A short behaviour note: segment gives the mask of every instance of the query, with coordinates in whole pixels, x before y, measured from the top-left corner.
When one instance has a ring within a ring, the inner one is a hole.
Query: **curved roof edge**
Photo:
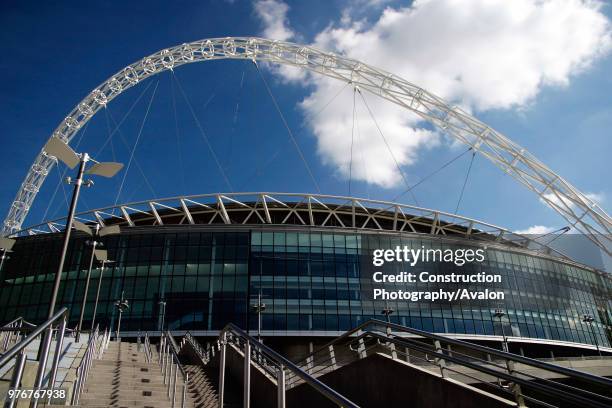
[[[474,219],[427,208],[385,201],[343,196],[300,193],[246,192],[242,193],[222,193],[172,197],[134,202],[90,210],[76,214],[75,219],[85,223],[99,223],[103,225],[122,225],[128,227],[140,225],[180,225],[184,224],[295,225],[419,233],[457,237],[478,241],[496,242],[570,260],[566,255],[525,235],[519,234],[498,226]],[[66,216],[31,226],[17,232],[12,236],[24,236],[60,232],[65,228]]]

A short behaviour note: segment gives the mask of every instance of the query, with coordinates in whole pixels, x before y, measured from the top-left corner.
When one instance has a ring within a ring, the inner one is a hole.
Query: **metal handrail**
[[[250,393],[250,366],[252,362],[251,357],[251,347],[253,347],[256,353],[255,364],[261,356],[263,362],[270,363],[277,367],[276,377],[277,383],[277,401],[278,407],[285,407],[286,379],[286,371],[299,377],[305,382],[325,397],[336,404],[341,407],[358,408],[356,404],[351,401],[322,382],[307,373],[295,364],[286,358],[254,338],[234,324],[230,323],[221,332],[219,337],[221,346],[220,355],[219,396],[219,407],[223,407],[224,392],[226,347],[230,338],[234,336],[243,340],[244,346],[243,350],[245,363],[244,376],[245,377],[244,386],[245,406],[248,406],[248,402]],[[270,364],[263,364],[263,368],[268,371]]]
[[[106,329],[103,335],[100,337],[98,325],[89,339],[87,347],[83,358],[76,371],[77,375],[76,381],[73,390],[71,401],[71,405],[78,405],[80,397],[89,373],[95,359],[100,359],[104,351],[108,346],[108,341],[110,338],[110,332]]]
[[[149,363],[152,361],[152,354],[150,340],[149,336],[147,331],[144,336],[143,347],[144,349],[146,362]],[[140,343],[141,345],[140,334],[137,339],[138,345],[138,349],[140,352]]]
[[[408,342],[401,338],[397,337],[390,337],[378,333],[370,332],[366,332],[358,337],[356,340],[366,337],[375,338],[379,340],[383,346],[389,347],[383,343],[391,343],[413,349],[421,352],[426,353],[435,358],[433,362],[439,361],[452,362],[488,375],[517,384],[532,388],[549,395],[561,397],[567,401],[571,401],[584,407],[590,406],[595,407],[604,408],[612,406],[612,398],[607,397],[564,384],[537,377],[537,376],[516,370],[511,373],[507,373],[500,371],[460,358],[452,356],[459,353],[449,353],[443,349],[438,350],[440,351],[433,350],[425,345],[419,346],[412,342]],[[605,403],[594,401],[588,398],[598,398],[606,401]],[[444,369],[449,371],[448,365],[444,365]],[[520,376],[530,377],[526,380]],[[499,368],[503,368],[494,364],[490,364]],[[585,396],[577,395],[582,392]],[[536,384],[534,380],[540,381]],[[547,385],[551,383],[555,385]]]
[[[308,372],[314,365],[316,356],[328,352],[330,356],[310,374],[321,374],[337,367],[338,363],[335,358],[334,348],[346,340],[350,340],[349,349],[358,352],[360,358],[365,357],[365,339],[374,339],[396,358],[398,352],[394,346],[400,346],[424,353],[426,362],[439,367],[443,377],[445,370],[451,371],[474,378],[448,367],[449,362],[473,369],[481,373],[509,382],[516,400],[521,406],[524,399],[552,406],[522,393],[520,385],[536,390],[545,394],[561,397],[581,405],[597,407],[612,406],[612,399],[600,394],[558,382],[538,377],[516,369],[514,364],[519,363],[590,383],[612,388],[612,380],[575,370],[551,364],[463,341],[457,340],[388,322],[372,319],[347,332],[307,355],[296,363],[305,367]],[[441,342],[480,352],[486,355],[500,357],[506,365],[501,365],[456,351],[442,350]],[[393,330],[397,333],[408,333],[434,341],[433,346],[393,334]],[[386,330],[385,335],[367,329],[371,326],[383,326]],[[289,378],[290,387],[297,385],[297,379]],[[350,344],[358,343],[358,348],[354,350]],[[434,357],[433,361],[428,357]]]
[[[205,350],[201,345],[188,330],[183,337],[181,341],[180,349],[187,341],[194,351],[202,361],[206,365],[213,357],[212,353],[213,353],[212,348]]]
[[[22,317],[18,317],[0,327],[0,334],[2,334],[3,338],[0,342],[0,349],[3,353],[7,350],[13,337],[17,343],[20,339],[22,332],[31,331],[31,327],[32,328],[36,327],[36,325],[27,321]],[[25,329],[23,325],[29,326]]]
[[[183,384],[181,400],[181,408],[184,408],[186,399],[186,393],[189,381],[189,375],[183,368],[178,355],[179,348],[175,340],[169,331],[164,331],[160,337],[159,352],[159,362],[163,378],[164,385],[168,385],[168,397],[171,398],[173,408],[175,407],[176,395],[176,390],[178,375],[179,370],[183,379]],[[148,333],[145,338],[148,339]]]
[[[37,326],[33,323],[29,322],[24,318],[21,316],[3,325],[1,328],[14,327],[14,324],[19,322],[19,323],[27,325],[31,327],[35,327]]]
[[[469,348],[490,355],[499,357],[505,360],[509,360],[564,375],[569,377],[612,387],[612,380],[576,370],[552,364],[488,347],[465,341],[450,338],[445,336],[434,334],[429,332],[375,319],[371,319],[350,330],[299,360],[296,364],[301,364],[318,353],[325,350],[334,345],[372,325],[387,327],[393,331],[407,333],[427,338],[433,340],[442,341],[448,344]]]
[[[2,368],[14,359],[16,359],[10,386],[11,389],[16,391],[19,387],[23,376],[27,358],[26,351],[27,346],[44,333],[41,344],[42,346],[37,373],[35,379],[32,396],[39,396],[38,390],[42,389],[47,360],[52,339],[53,326],[56,322],[60,321],[58,340],[50,374],[49,388],[53,388],[55,382],[64,336],[66,330],[67,308],[63,307],[58,311],[49,319],[37,327],[30,333],[7,351],[0,358],[0,369]],[[16,404],[17,398],[11,398],[8,402],[7,406],[11,408]],[[36,408],[39,398],[32,398],[32,406]]]
[[[245,406],[249,406],[250,386],[250,365],[255,364],[264,370],[265,374],[271,376],[277,383],[277,407],[285,408],[285,395],[287,390],[286,371],[299,377],[325,397],[342,407],[358,408],[357,405],[312,376],[278,353],[257,340],[235,325],[230,323],[220,332],[219,337],[212,347],[203,348],[189,331],[184,335],[181,345],[189,344],[206,366],[215,356],[215,351],[219,351],[220,357],[219,367],[220,371],[218,392],[219,396],[219,408],[223,407],[224,403],[226,344],[233,344],[238,350],[242,350],[245,358],[244,373],[244,394],[246,398]]]

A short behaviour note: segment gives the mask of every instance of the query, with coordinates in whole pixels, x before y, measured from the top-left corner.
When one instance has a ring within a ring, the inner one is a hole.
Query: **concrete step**
[[[183,367],[188,374],[190,379],[188,389],[188,394],[199,407],[208,408],[218,407],[218,396],[216,386],[213,382],[208,374],[207,375],[206,369],[198,365],[187,365]]]
[[[138,345],[134,343],[119,343],[111,342],[101,361],[97,359],[94,363],[80,399],[80,406],[95,407],[103,406],[118,407],[131,407],[142,408],[149,407],[158,408],[171,406],[171,401],[168,397],[168,387],[164,384],[157,352],[154,351],[152,361],[147,363],[143,345],[138,351]],[[195,400],[186,389],[186,407],[202,407],[207,405],[195,405]],[[179,404],[182,397],[182,383],[179,375],[176,391],[176,403]]]
[[[106,392],[110,392],[119,388],[129,389],[137,391],[142,390],[167,390],[167,385],[159,384],[132,382],[117,381],[113,384],[89,384],[84,388],[84,392],[91,392],[95,393]],[[176,386],[183,386],[180,383]]]
[[[167,389],[144,389],[140,390],[128,389],[116,389],[114,390],[102,392],[104,390],[89,392],[82,398],[92,398],[101,399],[116,398],[125,399],[152,398],[156,398],[161,400],[169,398]],[[177,387],[177,395],[181,395],[182,389]]]
[[[173,406],[170,400],[161,401],[157,399],[139,399],[109,399],[105,400],[95,399],[81,399],[79,402],[79,406],[84,407],[109,407],[144,408],[169,408]],[[185,402],[185,407],[190,408],[194,408],[197,406],[192,403]],[[175,406],[180,406],[180,400],[177,399]]]

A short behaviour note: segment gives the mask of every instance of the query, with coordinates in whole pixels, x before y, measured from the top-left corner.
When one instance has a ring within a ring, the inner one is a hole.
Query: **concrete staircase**
[[[167,386],[163,384],[163,379],[158,361],[158,353],[153,349],[153,358],[150,364],[146,362],[144,351],[138,351],[136,343],[116,342],[111,342],[102,359],[94,361],[79,402],[79,406],[86,407],[107,407],[164,408],[172,406],[172,402],[168,395]],[[192,392],[187,392],[185,407],[201,407],[194,399]],[[180,380],[177,384],[175,407],[180,407],[182,392],[182,385]]]
[[[72,390],[76,376],[76,368],[80,364],[86,349],[89,337],[87,334],[82,334],[80,343],[76,343],[74,337],[65,337],[63,340],[61,353],[56,380],[55,388],[62,388],[67,390],[68,400],[72,394]],[[28,359],[24,368],[24,372],[20,388],[29,389],[33,387],[36,374],[38,367],[37,355],[40,344],[40,340],[36,339],[26,347],[26,354]],[[0,403],[2,403],[8,391],[14,366],[16,360],[12,360],[0,370]],[[46,367],[45,381],[48,380],[56,349],[56,341],[54,340],[51,345]],[[27,406],[28,400],[21,400],[18,406]],[[9,347],[15,344],[14,340]]]
[[[218,408],[218,396],[216,388],[212,384],[212,376],[206,369],[199,365],[183,365],[184,369],[188,373],[189,377],[188,395],[194,402],[196,407],[201,408]]]

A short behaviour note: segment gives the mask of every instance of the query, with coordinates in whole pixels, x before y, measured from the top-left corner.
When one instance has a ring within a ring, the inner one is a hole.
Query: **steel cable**
[[[126,170],[124,171],[121,184],[118,192],[114,202],[114,206],[116,206],[125,183],[125,181],[134,157],[135,151],[137,147],[150,111],[151,106],[154,99],[159,82],[158,80],[153,91],[150,99],[142,122],[135,142],[132,150],[130,154],[130,157],[126,166]]]
[[[316,188],[319,193],[322,193],[319,186],[310,167],[291,130],[274,96],[257,63],[253,61],[257,70],[278,113],[288,133],[288,134],[297,150],[299,155],[307,170],[312,181]]]

